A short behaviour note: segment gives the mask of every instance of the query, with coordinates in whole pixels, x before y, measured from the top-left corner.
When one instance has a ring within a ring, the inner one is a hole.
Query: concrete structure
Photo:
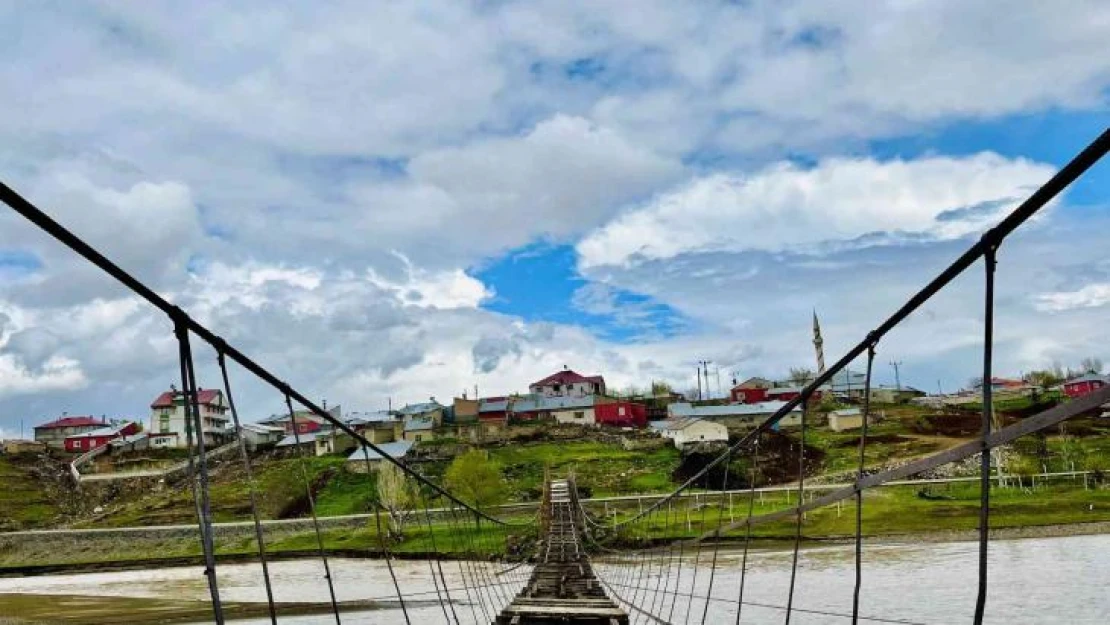
[[[584,397],[590,395],[606,395],[605,379],[600,375],[590,376],[583,376],[574,371],[565,369],[529,385],[529,393],[545,397]]]
[[[130,422],[122,422],[67,437],[64,442],[64,450],[71,453],[83,453],[103,446],[117,439],[138,434],[141,428],[138,423]]]
[[[541,411],[546,411],[556,423],[565,424],[592,425],[596,424],[595,411],[595,396],[586,396],[584,397],[544,397],[538,402]]]
[[[404,428],[403,437],[404,441],[415,442],[426,442],[436,439],[437,424],[430,418],[426,419],[417,417],[407,419],[404,423]]]
[[[403,438],[404,422],[385,410],[373,412],[363,413],[350,413],[345,421],[348,426],[367,439],[371,443],[376,444],[392,442]]]
[[[901,388],[886,386],[880,386],[871,388],[871,401],[877,403],[907,403],[918,397],[922,397],[927,396],[925,392],[910,386],[902,386]]]
[[[722,424],[700,418],[688,417],[686,418],[673,418],[662,421],[652,422],[651,426],[665,438],[672,440],[676,448],[681,449],[688,444],[706,442],[728,442],[728,429]]]
[[[36,453],[47,450],[47,444],[40,441],[20,439],[8,439],[0,442],[0,450],[7,454]]]
[[[1101,388],[1107,384],[1107,379],[1099,374],[1089,373],[1063,383],[1063,390],[1066,395],[1071,398],[1078,398]]]
[[[860,429],[863,425],[863,416],[862,411],[858,408],[851,408],[833,411],[828,414],[828,426],[830,430],[837,432],[853,429]]]
[[[369,458],[369,470],[376,470],[382,463],[386,462],[382,456],[370,448],[358,447],[349,453],[347,460],[347,466],[350,471],[363,473],[367,471],[367,458]],[[396,441],[390,443],[386,443],[378,446],[385,454],[396,459],[404,459],[409,453],[414,445],[413,441]]]
[[[699,418],[713,421],[735,430],[752,429],[785,406],[787,402],[781,401],[766,401],[752,404],[739,404],[696,406],[684,402],[672,404],[668,408],[668,416],[672,418]],[[801,407],[796,407],[778,422],[778,426],[795,426],[801,423]]]
[[[160,394],[151,404],[150,424],[147,430],[151,438],[151,446],[157,448],[183,448],[187,446],[184,393],[171,387],[171,390]],[[204,439],[207,446],[215,446],[223,443],[229,437],[227,407],[222,391],[215,389],[198,389],[194,405],[199,412]],[[194,432],[194,443],[198,433]]]
[[[70,436],[96,430],[108,426],[108,422],[102,418],[98,419],[90,416],[65,416],[34,427],[34,440],[56,449],[65,449],[65,439]]]

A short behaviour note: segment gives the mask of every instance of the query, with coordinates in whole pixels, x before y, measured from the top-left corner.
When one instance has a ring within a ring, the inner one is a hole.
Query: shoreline
[[[25,577],[171,568],[191,566],[203,566],[203,555],[195,555],[152,558],[128,558],[99,562],[24,564],[0,567],[0,578]],[[1110,534],[1110,521],[1092,521],[1078,523],[1033,525],[993,528],[989,531],[991,540],[1014,540]],[[899,545],[929,543],[968,542],[978,540],[978,530],[936,530],[938,531],[864,535],[864,540],[871,545]],[[802,546],[807,548],[846,545],[854,542],[854,535],[802,536]],[[324,550],[328,556],[357,559],[378,559],[382,554],[376,550],[328,548]],[[792,540],[781,537],[753,537],[750,545],[762,551],[775,551],[792,546]],[[267,561],[283,561],[314,558],[319,556],[318,550],[284,550],[267,553]],[[216,561],[222,564],[249,563],[258,562],[257,554],[252,552],[216,554]],[[432,555],[424,553],[393,553],[394,560],[418,560]],[[719,542],[722,546],[735,547],[745,544],[743,540],[730,538]],[[453,558],[455,554],[440,554],[440,558]]]

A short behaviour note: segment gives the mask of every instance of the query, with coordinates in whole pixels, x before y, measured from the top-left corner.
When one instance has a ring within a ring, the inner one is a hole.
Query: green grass
[[[0,530],[12,530],[34,528],[49,525],[59,514],[58,507],[49,499],[38,478],[33,475],[24,460],[0,455]]]
[[[511,490],[511,499],[517,501],[536,500],[542,489],[545,466],[549,466],[554,477],[565,477],[573,470],[580,488],[587,489],[595,496],[610,496],[640,493],[664,492],[675,487],[670,476],[679,463],[679,453],[672,447],[643,451],[628,451],[618,445],[593,441],[563,441],[555,442],[510,445],[489,450],[491,458],[499,464]]]

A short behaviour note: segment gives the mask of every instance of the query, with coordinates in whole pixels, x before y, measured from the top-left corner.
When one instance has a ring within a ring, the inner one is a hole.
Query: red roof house
[[[64,416],[62,417],[34,427],[34,437],[36,441],[58,449],[64,449],[66,437],[102,428],[109,424],[105,420],[88,416]]]
[[[529,393],[548,397],[561,396],[573,396],[604,395],[606,391],[604,378],[600,375],[590,376],[583,376],[572,370],[565,369],[533,383],[529,387]]]
[[[136,434],[140,432],[140,424],[133,422],[125,422],[117,425],[108,425],[95,430],[69,436],[65,438],[64,447],[67,452],[82,453],[92,450],[107,444],[119,438]]]
[[[152,409],[161,408],[172,408],[176,405],[175,400],[182,401],[183,393],[179,391],[168,391],[160,394],[150,406]],[[216,389],[198,389],[197,393],[198,403],[201,405],[213,404],[218,403],[222,394],[220,390]]]

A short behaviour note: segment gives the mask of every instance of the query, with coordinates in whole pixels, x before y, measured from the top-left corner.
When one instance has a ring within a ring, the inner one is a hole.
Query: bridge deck
[[[550,521],[541,559],[535,568],[528,584],[497,618],[496,625],[546,625],[558,623],[565,625],[627,625],[629,616],[609,599],[594,573],[581,548],[569,486],[566,481],[553,481],[550,486]]]

